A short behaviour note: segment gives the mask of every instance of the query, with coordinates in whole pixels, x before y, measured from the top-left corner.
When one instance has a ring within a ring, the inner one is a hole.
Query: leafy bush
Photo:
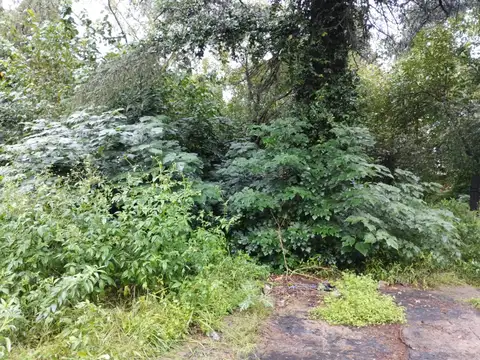
[[[365,271],[375,279],[384,281],[390,284],[410,284],[415,286],[428,287],[435,287],[441,285],[459,285],[463,283],[462,275],[458,270],[455,261],[452,262],[440,263],[433,258],[431,254],[423,255],[412,261],[394,262],[390,262],[380,259],[372,259],[367,262]]]
[[[16,328],[16,323],[22,319],[22,313],[19,305],[17,299],[13,298],[6,299],[0,298],[0,358],[4,357],[8,353],[12,350],[12,342],[9,336],[15,332]],[[2,288],[1,291],[5,293],[6,288]]]
[[[62,111],[66,99],[73,94],[76,85],[82,82],[84,77],[95,67],[98,53],[97,47],[99,38],[89,20],[77,25],[72,17],[72,7],[67,7],[61,19],[41,20],[31,9],[27,9],[20,19],[10,19],[8,15],[4,18],[6,31],[4,29],[0,42],[0,67],[6,76],[0,82],[0,90],[4,91],[10,101],[19,102],[24,106],[28,107],[30,112],[37,115],[58,114]]]
[[[34,192],[23,192],[13,184],[6,184],[1,194],[0,225],[2,258],[0,267],[9,271],[13,288],[8,290],[10,294],[22,293],[28,289],[29,306],[47,315],[66,303],[77,302],[91,295],[104,293],[109,286],[120,288],[131,286],[146,290],[155,290],[196,272],[225,253],[224,237],[220,228],[204,229],[193,229],[190,224],[194,220],[189,211],[193,204],[192,198],[195,194],[188,183],[173,181],[168,174],[160,172],[149,185],[140,187],[137,179],[130,177],[126,185],[118,189],[118,194],[113,197],[112,190],[106,183],[93,190],[91,184],[101,180],[94,177],[72,185],[60,180],[55,183],[37,185]],[[116,215],[109,212],[112,201],[122,204],[122,211]]]
[[[470,211],[469,206],[466,202],[451,199],[453,200],[445,200],[440,203],[440,206],[449,210],[454,214],[457,219],[457,223],[456,226],[459,232],[460,242],[459,248],[460,258],[455,263],[455,269],[459,276],[469,282],[476,283],[476,284],[480,283],[480,220],[478,212]]]
[[[296,118],[279,119],[272,124],[255,127],[251,133],[258,141],[232,144],[225,167],[219,171],[225,188],[230,193],[229,204],[231,212],[242,216],[242,222],[234,230],[235,246],[276,264],[281,264],[282,245],[291,261],[320,254],[322,262],[339,263],[345,265],[365,256],[381,255],[385,258],[414,258],[424,251],[431,251],[439,261],[456,253],[457,234],[451,213],[429,207],[423,200],[424,195],[435,187],[431,184],[424,184],[412,174],[399,170],[393,176],[388,169],[374,163],[367,153],[375,143],[366,129],[334,125],[330,140],[310,143],[307,133],[312,130],[308,124]]]
[[[405,283],[430,287],[448,284],[470,283],[475,285],[480,282],[480,264],[478,260],[480,256],[480,220],[477,212],[470,211],[468,202],[451,199],[442,201],[436,204],[437,208],[449,210],[454,216],[453,221],[458,233],[458,244],[452,257],[446,258],[444,262],[437,262],[431,252],[426,251],[413,260],[405,259],[392,262],[381,258],[372,259],[366,263],[366,271],[377,279],[386,281],[390,283]]]
[[[5,146],[1,160],[14,165],[15,170],[23,174],[36,173],[49,169],[60,175],[65,175],[88,158],[109,175],[120,175],[131,169],[132,164],[148,170],[156,165],[155,159],[161,160],[166,166],[177,164],[177,169],[181,169],[188,174],[195,174],[201,169],[202,163],[195,154],[185,153],[180,147],[177,141],[166,138],[169,130],[165,117],[160,116],[152,117],[143,117],[134,123],[129,122],[127,118],[118,111],[105,112],[100,115],[94,115],[82,110],[73,114],[64,119],[58,120],[51,120],[39,119],[26,124],[24,130],[28,135],[16,144]],[[4,168],[8,171],[12,168]]]
[[[187,58],[183,58],[187,63],[183,64],[181,59],[175,54],[169,53],[169,49],[159,49],[154,42],[146,40],[139,44],[133,44],[124,49],[122,53],[109,56],[78,88],[71,102],[72,108],[104,107],[108,109],[124,108],[129,119],[161,113],[175,119],[187,118],[194,116],[200,121],[221,115],[221,111],[224,106],[222,94],[223,85],[216,73],[217,69],[208,70],[205,65],[202,73],[192,73],[191,68],[192,64]]]
[[[179,298],[181,303],[188,304],[193,310],[192,320],[195,325],[199,326],[202,330],[207,331],[220,325],[218,321],[220,320],[222,315],[232,312],[237,307],[241,310],[245,310],[250,308],[255,305],[260,305],[271,306],[266,297],[260,296],[258,279],[265,279],[268,274],[267,268],[256,265],[250,261],[248,257],[244,256],[238,256],[234,258],[227,257],[218,264],[206,267],[200,274],[190,281],[183,283],[179,290]]]
[[[315,318],[323,319],[332,324],[344,325],[361,326],[374,325],[392,323],[403,323],[406,321],[404,309],[396,304],[391,296],[377,293],[377,282],[370,277],[366,276],[357,276],[346,272],[341,280],[335,282],[339,295],[335,293],[330,293],[324,297],[325,304],[318,307],[311,311],[311,316]]]
[[[460,239],[460,249],[462,260],[468,262],[480,259],[479,258],[480,252],[480,218],[478,212],[471,211],[467,202],[451,199],[453,200],[445,200],[440,203],[440,206],[447,209],[452,212],[457,219],[457,227]]]
[[[0,299],[18,299],[23,321],[51,327],[55,331],[68,314],[69,308],[84,301],[106,301],[113,298],[134,297],[148,293],[157,294],[173,305],[178,302],[181,310],[188,313],[188,324],[182,321],[184,328],[193,323],[204,328],[212,325],[221,316],[238,306],[245,308],[257,300],[249,299],[260,291],[254,279],[265,277],[265,270],[250,263],[244,258],[232,259],[227,257],[225,231],[231,224],[222,218],[215,218],[215,225],[208,223],[202,214],[193,215],[194,199],[198,194],[187,180],[173,180],[173,173],[160,169],[148,183],[130,174],[125,183],[114,188],[93,173],[88,173],[86,178],[73,177],[62,179],[38,179],[33,189],[29,190],[15,183],[5,183],[0,193],[0,244],[2,277]],[[2,316],[8,326],[12,317]],[[112,202],[120,211],[112,213]],[[173,338],[167,334],[166,339]]]
[[[96,359],[108,356],[115,359],[147,359],[156,358],[187,335],[191,327],[199,327],[208,332],[221,326],[221,318],[236,308],[245,309],[257,304],[262,305],[266,303],[261,294],[261,288],[257,283],[258,279],[264,279],[267,274],[266,269],[253,264],[245,257],[232,258],[227,256],[222,262],[208,265],[199,275],[188,280],[177,290],[165,295],[156,296],[152,295],[142,296],[130,306],[119,306],[112,308],[96,305],[88,301],[78,303],[75,307],[66,309],[58,323],[59,332],[53,334],[40,344],[33,343],[22,349],[14,349],[12,359],[42,359],[63,358],[67,359],[90,358]]]
[[[229,143],[231,139],[233,125],[231,119],[220,117],[214,117],[206,119],[200,119],[196,117],[191,117],[187,118],[182,118],[172,121],[168,121],[168,138],[178,142],[182,149],[187,152],[197,154],[203,162],[204,178],[210,175],[208,172],[213,170],[215,166],[220,164],[228,150]]]
[[[164,73],[163,64],[159,64],[159,55],[144,46],[133,46],[123,54],[113,55],[98,67],[87,79],[85,83],[78,87],[73,97],[71,106],[76,109],[101,106],[110,109],[124,108],[129,116],[136,118],[165,111],[165,105],[160,96],[155,90],[162,87]]]
[[[359,104],[365,121],[378,140],[377,153],[391,169],[398,167],[408,169],[425,179],[447,183],[454,192],[464,191],[470,182],[472,175],[477,174],[480,169],[478,159],[480,155],[477,144],[479,121],[477,116],[479,104],[478,58],[475,54],[475,42],[472,37],[478,30],[478,20],[467,15],[447,23],[426,28],[417,33],[410,47],[389,70],[385,71],[372,64],[360,71]]]

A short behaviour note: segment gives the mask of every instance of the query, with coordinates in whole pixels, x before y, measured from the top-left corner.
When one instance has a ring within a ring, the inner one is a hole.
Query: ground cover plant
[[[480,309],[480,299],[472,299],[468,301],[470,302],[468,303],[471,303],[475,308]]]
[[[341,280],[335,282],[335,291],[329,293],[323,298],[324,303],[312,310],[310,314],[313,318],[322,319],[332,324],[340,325],[363,326],[393,323],[403,323],[406,321],[404,308],[396,304],[393,297],[389,295],[382,294],[378,292],[378,282],[367,276],[360,276],[348,273],[344,273]]]

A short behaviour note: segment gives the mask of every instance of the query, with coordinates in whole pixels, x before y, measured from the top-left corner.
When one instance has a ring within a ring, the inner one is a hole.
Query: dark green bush
[[[393,175],[386,167],[375,164],[366,152],[375,144],[367,129],[335,125],[331,132],[331,139],[310,143],[308,135],[312,127],[298,118],[288,118],[254,128],[252,133],[259,141],[233,144],[228,155],[230,160],[219,173],[223,178],[223,183],[230,195],[229,204],[231,212],[242,216],[241,224],[234,229],[234,242],[236,247],[278,265],[282,263],[282,242],[290,262],[315,256],[326,262],[348,265],[368,257],[381,256],[385,258],[414,258],[425,251],[430,251],[438,261],[457,253],[458,236],[450,212],[429,207],[422,198],[427,192],[434,189],[434,185],[421,183],[419,179],[410,173],[399,170]]]
[[[476,283],[480,282],[480,222],[479,213],[475,211],[471,211],[467,202],[451,199],[453,200],[445,200],[441,202],[440,206],[451,211],[457,219],[456,226],[458,230],[460,238],[460,244],[458,249],[460,257],[456,264],[459,273],[468,281]]]

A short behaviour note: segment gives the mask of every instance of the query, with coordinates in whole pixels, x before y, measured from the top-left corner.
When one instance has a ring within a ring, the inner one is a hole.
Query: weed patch
[[[362,326],[392,323],[402,323],[406,322],[404,309],[396,304],[391,296],[378,293],[377,288],[377,282],[373,280],[370,276],[359,276],[345,272],[341,280],[334,283],[338,291],[327,294],[324,299],[325,304],[318,307],[311,311],[311,317],[318,319],[322,319],[331,324],[342,325]]]
[[[260,284],[257,280],[266,276],[266,269],[249,262],[247,257],[226,258],[222,263],[210,266],[193,279],[184,283],[177,293],[172,293],[162,297],[150,295],[139,297],[133,304],[111,308],[86,301],[78,303],[74,308],[65,308],[58,323],[52,325],[49,329],[59,331],[45,336],[37,342],[31,342],[13,350],[10,358],[15,360],[34,359],[114,359],[118,360],[137,359],[149,359],[158,357],[190,335],[193,330],[198,329],[205,332],[216,330],[222,332],[224,328],[223,317],[237,309],[244,310],[237,316],[239,320],[245,315],[248,319],[251,313],[259,314],[269,302],[261,295]],[[239,333],[239,346],[246,336]],[[236,339],[234,333],[230,331],[231,343]]]
[[[204,360],[231,359],[245,359],[254,352],[257,342],[259,334],[259,330],[264,320],[267,318],[271,311],[269,307],[255,305],[246,311],[233,313],[224,319],[218,329],[217,334],[218,338],[214,339],[205,336],[195,337],[169,352],[162,358],[170,360],[177,360],[186,358]]]
[[[428,288],[444,285],[460,285],[466,282],[462,277],[460,273],[456,267],[452,266],[448,268],[440,266],[428,257],[409,264],[398,263],[388,264],[378,260],[374,260],[367,264],[367,268],[366,273],[371,275],[376,280],[381,280],[391,284],[406,284]]]
[[[246,256],[238,254],[234,257],[228,255],[225,234],[230,222],[223,218],[215,218],[213,223],[206,221],[207,216],[195,211],[193,198],[199,194],[186,179],[175,181],[175,174],[161,169],[149,184],[133,175],[115,189],[93,173],[88,178],[70,178],[65,180],[37,182],[35,190],[30,192],[14,183],[6,183],[0,194],[0,248],[2,255],[0,262],[0,356],[10,351],[12,359],[148,359],[157,357],[194,330],[209,331],[218,327],[223,317],[238,309],[243,310],[267,303],[261,294],[262,282],[268,275],[267,269],[254,263]],[[114,214],[110,212],[112,202],[121,204],[122,210]]]

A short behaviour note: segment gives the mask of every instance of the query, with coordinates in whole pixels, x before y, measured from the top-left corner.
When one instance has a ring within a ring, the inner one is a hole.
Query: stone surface
[[[257,350],[249,359],[274,360],[331,360],[335,359],[374,360],[470,360],[480,358],[480,313],[463,301],[473,297],[480,297],[480,291],[471,287],[444,288],[434,291],[426,291],[405,287],[393,287],[383,286],[382,291],[395,297],[396,301],[407,309],[407,325],[392,325],[358,328],[342,326],[332,326],[320,321],[310,320],[307,312],[318,303],[318,292],[305,290],[301,292],[292,292],[287,289],[282,293],[281,287],[276,288],[277,303],[284,305],[277,308],[274,315],[263,328]]]

